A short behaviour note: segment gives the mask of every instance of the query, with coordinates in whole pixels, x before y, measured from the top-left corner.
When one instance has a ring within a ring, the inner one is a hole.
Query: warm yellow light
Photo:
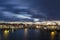
[[[51,32],[51,35],[55,35],[55,32]]]
[[[4,30],[4,32],[5,34],[9,33],[9,30]]]
[[[56,31],[52,31],[54,32],[51,32],[51,40],[54,40],[56,33]]]
[[[9,30],[4,30],[4,37],[7,38],[9,34]]]
[[[39,28],[39,26],[36,26],[36,28]]]

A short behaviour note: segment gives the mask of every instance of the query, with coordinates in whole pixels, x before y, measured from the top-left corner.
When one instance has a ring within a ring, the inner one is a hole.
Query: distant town
[[[0,22],[0,29],[6,28],[7,29],[11,28],[9,29],[14,29],[27,28],[34,28],[38,29],[36,28],[41,29],[55,29],[60,30],[60,21],[45,21],[41,22]]]

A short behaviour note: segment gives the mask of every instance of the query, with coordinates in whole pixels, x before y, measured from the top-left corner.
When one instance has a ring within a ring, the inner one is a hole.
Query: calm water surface
[[[3,30],[1,31],[0,29],[0,40],[60,40],[60,32],[53,31],[49,31],[37,29],[18,29],[14,31],[14,29],[10,30]]]

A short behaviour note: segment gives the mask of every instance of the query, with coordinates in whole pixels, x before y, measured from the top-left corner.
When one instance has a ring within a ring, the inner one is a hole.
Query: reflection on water
[[[54,32],[55,31],[51,32],[51,40],[55,40],[54,39],[56,33]]]
[[[27,40],[28,29],[26,27],[24,30],[24,40]]]
[[[4,30],[4,34],[8,34],[9,32],[9,30]]]
[[[54,36],[55,34],[55,32],[51,32],[51,36]]]
[[[25,28],[27,29],[15,29],[3,30],[1,31],[0,29],[0,40],[60,40],[60,32],[55,31],[51,31],[47,30],[46,32],[46,30],[36,29],[29,29]]]
[[[12,27],[12,32],[14,32],[14,29]]]
[[[7,39],[9,34],[9,30],[4,30],[3,35],[4,35],[4,39],[6,40]]]
[[[27,36],[28,29],[26,27],[24,30],[24,34]]]

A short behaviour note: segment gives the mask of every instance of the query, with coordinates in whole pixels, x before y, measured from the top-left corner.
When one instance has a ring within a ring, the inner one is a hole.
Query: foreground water
[[[37,29],[18,29],[14,31],[15,30],[5,30],[7,29],[1,31],[0,29],[0,40],[60,40],[60,32],[54,31],[49,31]]]

